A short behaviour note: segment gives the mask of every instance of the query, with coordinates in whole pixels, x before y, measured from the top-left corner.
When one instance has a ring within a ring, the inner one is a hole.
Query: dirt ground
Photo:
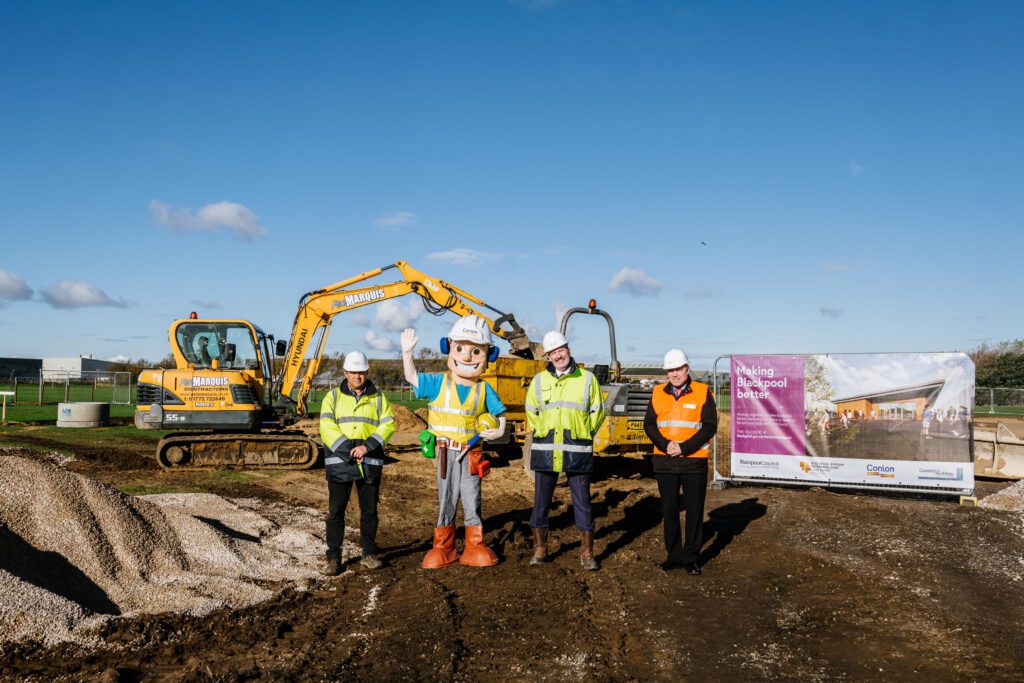
[[[404,432],[382,488],[380,541],[386,568],[368,572],[352,562],[345,573],[306,592],[289,591],[253,607],[197,617],[170,614],[113,620],[101,627],[105,648],[87,652],[68,644],[45,648],[26,643],[0,649],[0,678],[7,680],[336,680],[340,679],[653,680],[852,679],[1021,680],[1024,670],[1024,516],[958,505],[957,500],[856,494],[812,489],[737,487],[708,491],[702,577],[655,569],[663,554],[657,486],[641,459],[602,459],[593,487],[597,525],[595,550],[602,568],[593,574],[581,571],[567,487],[559,485],[552,519],[551,564],[531,568],[528,518],[533,491],[517,459],[495,468],[483,486],[486,539],[502,560],[495,568],[475,569],[458,565],[431,573],[418,568],[437,513],[432,466],[413,449],[415,432]],[[262,498],[326,508],[326,490],[322,469],[242,480],[213,481],[198,474],[161,472],[150,458],[149,443],[101,452],[82,449],[67,467],[112,485],[196,488],[225,496]],[[1005,483],[980,482],[979,497],[1001,490]],[[348,518],[354,528],[359,516],[353,499]]]

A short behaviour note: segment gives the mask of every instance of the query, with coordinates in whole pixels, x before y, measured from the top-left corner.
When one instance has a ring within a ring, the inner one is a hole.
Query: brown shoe
[[[320,573],[326,576],[337,576],[341,574],[341,560],[336,558],[337,559],[328,559]]]
[[[580,559],[582,567],[588,571],[595,571],[600,568],[593,556],[593,531],[581,531],[581,554]]]
[[[533,528],[533,546],[534,550],[533,555],[530,561],[530,565],[535,566],[541,565],[547,562],[547,555],[546,546],[548,534],[548,529],[542,528]]]

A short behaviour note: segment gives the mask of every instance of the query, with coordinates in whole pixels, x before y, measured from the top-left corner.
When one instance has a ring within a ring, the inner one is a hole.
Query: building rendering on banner
[[[848,410],[859,416],[869,417],[874,416],[880,419],[907,420],[921,420],[926,407],[935,404],[945,384],[945,379],[940,379],[929,383],[834,399],[837,412],[841,414]]]

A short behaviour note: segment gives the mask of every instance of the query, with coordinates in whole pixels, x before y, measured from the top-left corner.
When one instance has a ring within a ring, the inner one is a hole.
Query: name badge
[[[691,409],[696,409],[696,404],[684,404],[684,408]]]

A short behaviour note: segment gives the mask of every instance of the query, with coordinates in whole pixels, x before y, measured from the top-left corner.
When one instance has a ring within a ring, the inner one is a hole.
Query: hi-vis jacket
[[[695,381],[689,381],[689,392],[684,387],[684,393],[677,399],[667,383],[656,385],[652,392],[651,401],[657,420],[658,430],[667,442],[676,441],[682,444],[695,437],[702,428],[702,414],[710,392],[707,384]],[[695,450],[684,454],[690,457],[708,458],[709,454],[709,446],[706,441],[699,444],[693,444]],[[655,454],[665,455],[665,450],[655,441]]]
[[[428,430],[438,437],[446,439],[451,442],[464,444],[477,434],[476,423],[477,418],[486,411],[486,389],[485,382],[479,381],[471,387],[465,401],[460,400],[455,382],[449,373],[445,373],[438,394],[428,405]]]
[[[527,421],[532,431],[531,468],[538,471],[559,472],[590,472],[593,468],[593,439],[604,420],[605,413],[600,385],[592,373],[578,367],[573,360],[569,372],[557,378],[553,366],[549,363],[547,369],[534,377],[527,391],[525,402]]]
[[[347,381],[343,381],[341,386],[329,392],[323,401],[320,416],[320,435],[327,449],[325,464],[327,478],[333,481],[350,481],[361,478],[376,479],[384,462],[383,458],[385,445],[394,433],[396,427],[391,404],[372,382],[367,381],[361,395],[356,397],[348,386]],[[361,443],[369,449],[363,459],[362,473],[356,461],[349,456],[349,451]]]

